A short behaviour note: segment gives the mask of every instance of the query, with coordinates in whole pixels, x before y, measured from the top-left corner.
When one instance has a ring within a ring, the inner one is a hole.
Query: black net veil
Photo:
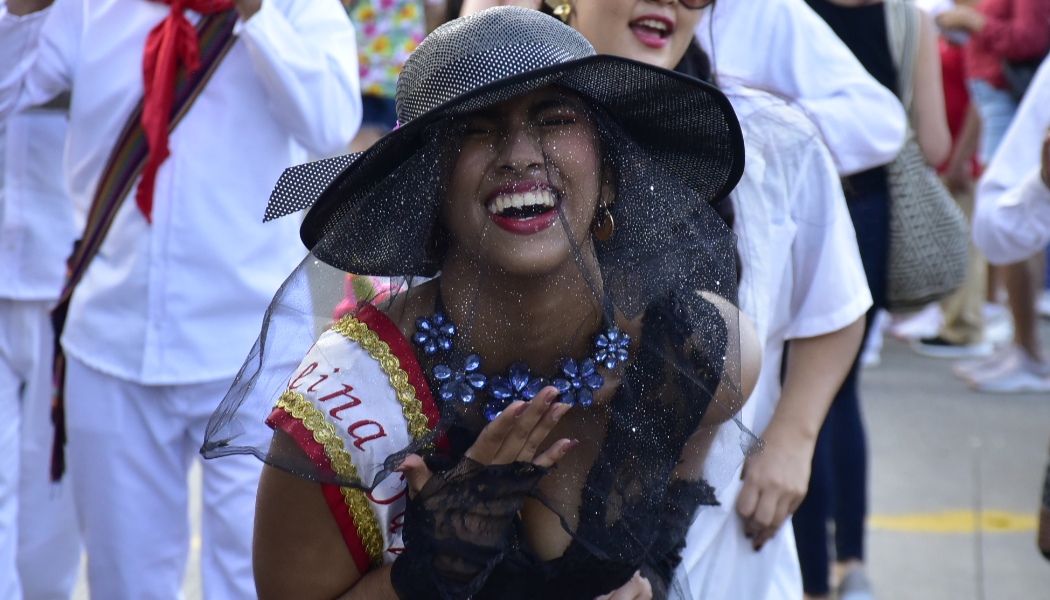
[[[689,524],[758,442],[736,417],[742,405],[741,322],[737,312],[736,238],[696,188],[666,167],[669,161],[639,144],[631,128],[602,104],[562,85],[533,86],[430,123],[416,135],[413,149],[371,180],[337,192],[355,199],[331,208],[308,256],[281,286],[265,316],[261,335],[208,427],[202,453],[209,458],[246,453],[298,476],[383,498],[402,481],[397,469],[407,454],[419,454],[444,481],[472,481],[481,466],[461,459],[491,417],[515,399],[529,399],[544,385],[556,385],[571,407],[544,444],[567,437],[581,442],[550,471],[508,466],[480,484],[423,491],[407,510],[436,524],[430,537],[404,532],[404,544],[458,557],[444,568],[461,587],[437,590],[435,597],[588,597],[609,593],[641,568],[661,596],[677,595],[672,575]],[[521,495],[525,500],[506,506],[512,528],[465,526],[460,507]],[[574,591],[542,587],[561,572],[576,572]],[[495,193],[495,185],[534,181],[535,185]],[[463,172],[478,178],[475,187],[459,185]],[[469,544],[453,532],[470,528]]]

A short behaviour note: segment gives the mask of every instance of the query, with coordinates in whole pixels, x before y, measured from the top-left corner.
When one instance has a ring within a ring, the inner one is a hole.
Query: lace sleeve
[[[465,457],[449,471],[435,474],[408,504],[404,529],[405,550],[394,563],[390,578],[401,600],[432,599],[436,595],[443,600],[468,599],[482,588],[493,569],[503,558],[512,542],[515,520],[525,498],[547,471],[531,463],[520,462],[486,466]]]

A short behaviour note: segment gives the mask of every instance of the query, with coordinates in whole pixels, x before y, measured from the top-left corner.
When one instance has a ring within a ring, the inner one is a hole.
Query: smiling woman
[[[271,200],[273,215],[312,204],[300,233],[312,252],[273,301],[259,342],[208,428],[205,456],[251,452],[268,463],[259,490],[254,556],[259,594],[264,598],[596,598],[627,585],[657,599],[681,593],[672,576],[688,525],[742,459],[753,438],[735,417],[757,374],[756,341],[737,310],[733,235],[710,206],[731,190],[742,170],[741,132],[724,95],[696,80],[620,58],[598,56],[578,33],[551,18],[527,9],[500,8],[448,23],[423,42],[406,64],[397,88],[400,127],[362,154],[295,167],[284,174]],[[362,303],[332,323],[346,272],[384,278],[391,294]]]

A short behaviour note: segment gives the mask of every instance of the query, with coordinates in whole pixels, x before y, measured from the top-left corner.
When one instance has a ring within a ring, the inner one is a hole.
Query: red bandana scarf
[[[234,4],[229,0],[153,0],[171,5],[170,14],[151,31],[146,41],[143,64],[144,78],[144,97],[141,121],[148,143],[149,153],[136,194],[136,203],[149,222],[151,217],[155,179],[160,166],[170,154],[168,146],[169,122],[174,101],[177,71],[180,65],[192,72],[200,67],[199,42],[195,28],[185,17],[184,10],[192,10],[204,15],[232,9]]]

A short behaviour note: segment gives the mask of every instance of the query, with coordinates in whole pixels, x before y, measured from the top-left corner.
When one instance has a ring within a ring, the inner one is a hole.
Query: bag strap
[[[52,452],[51,479],[58,482],[65,469],[63,451],[65,436],[63,401],[64,397],[65,359],[60,342],[72,295],[103,243],[117,214],[142,171],[148,156],[148,142],[141,122],[143,98],[128,117],[103,169],[89,211],[82,237],[76,243],[67,264],[66,282],[51,317],[54,334],[54,346],[52,420],[55,427],[55,437]],[[200,45],[200,68],[192,73],[181,67],[178,72],[169,130],[173,131],[190,108],[236,40],[232,32],[238,16],[236,9],[203,16],[196,28]]]
[[[885,0],[884,4],[890,53],[897,72],[897,95],[906,111],[910,113],[913,91],[912,87],[915,62],[918,53],[920,17],[919,9],[909,0]]]

